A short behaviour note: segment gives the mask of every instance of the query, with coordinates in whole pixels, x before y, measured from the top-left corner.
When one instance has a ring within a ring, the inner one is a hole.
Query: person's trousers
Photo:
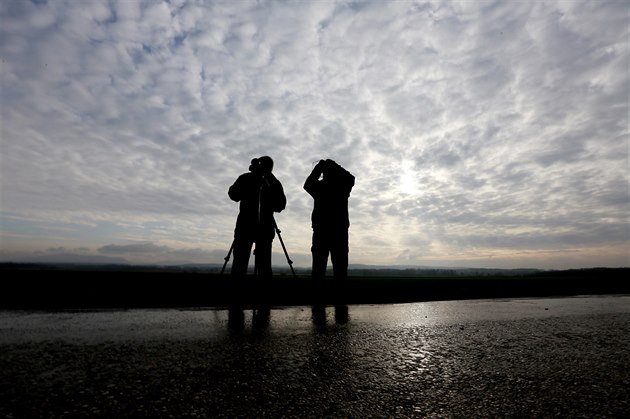
[[[312,246],[311,250],[312,254],[312,278],[316,280],[324,279],[329,255],[333,266],[334,280],[340,280],[347,279],[348,267],[348,255],[349,251],[348,240],[348,229],[328,230],[330,229],[319,229],[315,228],[313,231]]]
[[[256,243],[255,252],[255,261],[256,273],[258,277],[269,279],[272,277],[271,257],[272,249],[272,240],[260,240],[256,241],[251,237],[235,237],[233,253],[233,262],[231,271],[231,275],[241,279],[246,277],[250,256],[253,244]]]

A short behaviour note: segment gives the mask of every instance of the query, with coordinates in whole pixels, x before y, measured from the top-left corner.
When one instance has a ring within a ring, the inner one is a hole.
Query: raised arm
[[[286,208],[286,197],[284,193],[283,187],[279,180],[270,172],[266,177],[267,178],[270,191],[271,198],[273,203],[272,208],[274,212],[280,212]]]
[[[317,192],[319,188],[319,179],[323,172],[325,161],[321,159],[315,166],[310,174],[305,181],[304,188],[310,195],[314,197]]]
[[[228,194],[233,201],[238,202],[243,198],[245,191],[245,174],[240,176],[239,176],[232,186],[229,187]]]

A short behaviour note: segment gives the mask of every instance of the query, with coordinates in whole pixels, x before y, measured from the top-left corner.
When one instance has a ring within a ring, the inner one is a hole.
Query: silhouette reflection
[[[349,313],[348,306],[346,305],[342,305],[340,306],[336,306],[335,309],[335,319],[336,323],[340,325],[347,324],[349,320]]]
[[[231,307],[228,311],[228,329],[232,332],[242,332],[244,329],[244,323],[245,323],[244,319],[245,317],[243,309]]]
[[[267,307],[260,307],[253,310],[252,327],[253,330],[261,331],[265,331],[269,327],[270,317],[270,309]]]
[[[311,311],[313,324],[317,329],[324,329],[328,326],[326,306],[317,304],[313,306]],[[349,319],[349,311],[347,305],[338,305],[334,307],[334,323],[337,325],[344,325],[348,323]]]
[[[269,327],[270,319],[270,308],[265,306],[252,308],[251,325],[251,330],[253,334],[258,334],[265,333]],[[239,335],[244,333],[246,324],[245,317],[245,310],[241,307],[230,307],[228,310],[228,328],[231,333]]]

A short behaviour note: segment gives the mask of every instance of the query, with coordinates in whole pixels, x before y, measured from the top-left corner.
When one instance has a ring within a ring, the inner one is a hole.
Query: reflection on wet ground
[[[359,328],[408,328],[422,326],[442,326],[455,324],[463,327],[468,323],[511,321],[542,318],[622,313],[628,313],[630,305],[630,296],[564,298],[446,301],[383,305],[267,307],[220,309],[203,308],[195,309],[156,309],[46,312],[12,311],[0,312],[0,344],[22,341],[63,340],[86,342],[91,341],[169,339],[202,339],[211,340],[223,336],[227,330],[233,327],[247,331],[251,329],[268,329],[270,339],[276,335],[310,333],[315,325],[342,325],[350,321],[352,330]]]
[[[328,306],[277,308],[262,307],[219,310],[145,310],[60,313],[0,312],[0,416],[136,416],[269,417],[562,416],[622,417],[630,415],[630,296],[580,298],[458,301],[379,306]]]

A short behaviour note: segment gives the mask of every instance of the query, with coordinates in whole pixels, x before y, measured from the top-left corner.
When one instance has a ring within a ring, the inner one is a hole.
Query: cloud
[[[630,200],[628,172],[628,13],[622,1],[506,3],[320,2],[277,3],[233,2],[92,2],[78,9],[71,1],[3,3],[0,7],[0,55],[2,59],[2,213],[4,250],[88,247],[113,250],[102,243],[144,243],[145,255],[200,249],[199,259],[229,247],[238,205],[227,198],[227,189],[255,156],[271,155],[288,197],[288,208],[277,217],[285,232],[290,251],[309,256],[311,199],[301,188],[315,160],[334,158],[358,178],[351,197],[351,261],[385,263],[416,257],[419,261],[478,254],[479,264],[516,249],[531,251],[523,263],[535,263],[535,252],[554,247],[601,255],[600,249],[626,246]],[[66,235],[49,233],[54,223]],[[628,264],[627,253],[618,264]]]

